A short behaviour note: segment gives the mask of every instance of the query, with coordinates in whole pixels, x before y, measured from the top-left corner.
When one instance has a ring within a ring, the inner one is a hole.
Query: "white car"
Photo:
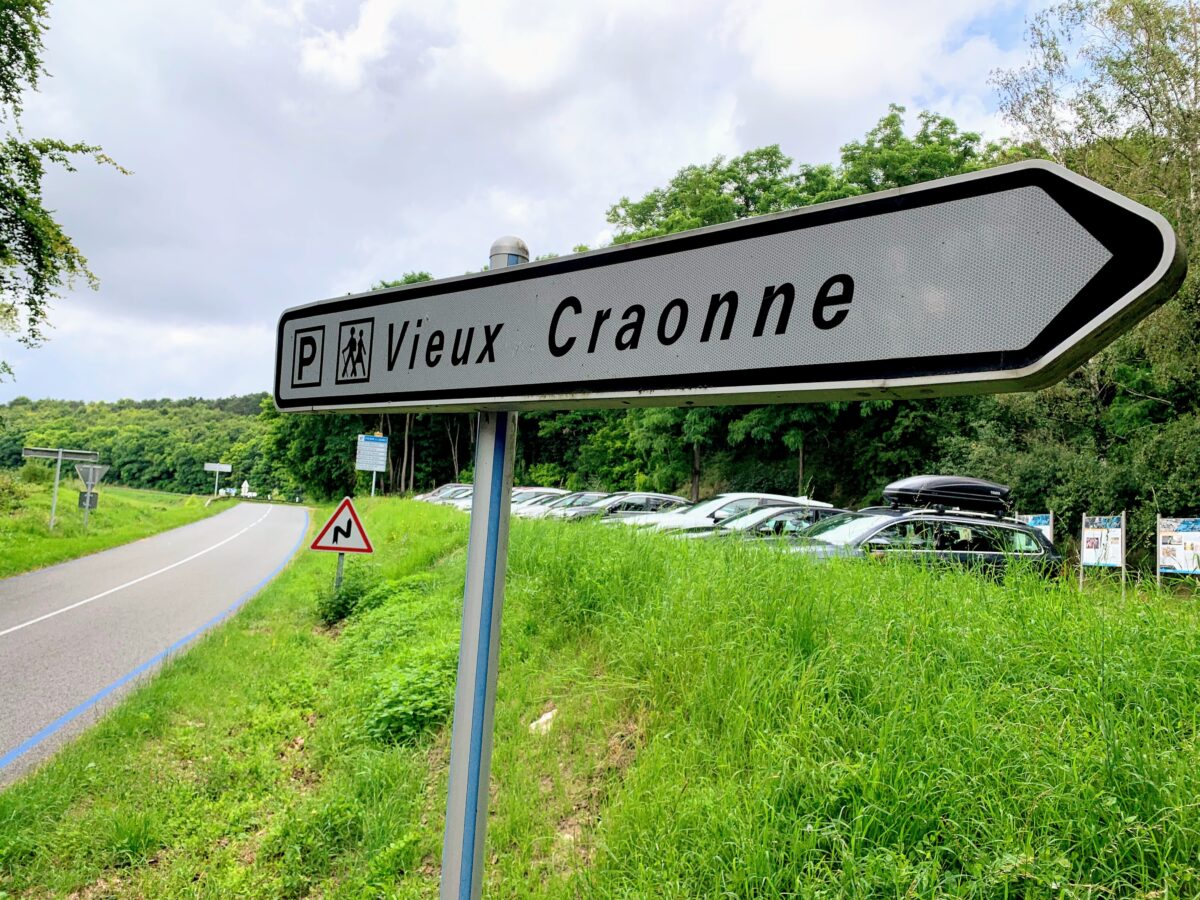
[[[514,510],[518,507],[539,501],[544,502],[550,502],[552,498],[561,497],[568,493],[565,489],[553,488],[524,488],[515,490],[511,499],[510,508]]]
[[[832,505],[807,498],[763,493],[725,493],[681,510],[631,517],[619,520],[630,525],[646,527],[661,531],[669,531],[711,525],[756,508],[768,506],[810,506],[831,507]]]
[[[445,505],[447,505],[464,511],[468,511],[472,508],[474,491],[471,489],[464,493],[457,495],[452,498],[445,501]]]
[[[581,520],[587,518],[619,518],[644,515],[653,512],[674,510],[689,504],[684,498],[678,496],[652,493],[618,493],[587,505],[551,509],[546,517],[574,520]]]
[[[548,503],[530,504],[519,508],[518,514],[526,518],[541,518],[550,514],[552,510],[569,508],[577,506],[585,506],[610,496],[607,492],[594,492],[574,492],[555,498]]]
[[[436,501],[456,491],[470,487],[470,485],[462,483],[449,483],[438,487],[431,491],[413,496],[413,500],[430,501]]]
[[[760,507],[723,520],[719,523],[711,522],[705,526],[697,526],[673,531],[673,536],[681,538],[706,538],[736,536],[788,536],[801,532],[817,521],[843,511],[822,503],[811,501],[803,506],[784,506]]]

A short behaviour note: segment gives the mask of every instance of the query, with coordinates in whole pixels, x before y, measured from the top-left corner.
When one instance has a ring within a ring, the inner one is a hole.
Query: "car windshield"
[[[576,496],[573,501],[565,505],[570,507],[587,506],[594,504],[610,496],[605,493],[590,493]]]
[[[786,508],[776,507],[763,507],[745,511],[723,520],[720,524],[721,529],[734,531],[748,530],[769,518],[779,515],[784,512]]]
[[[861,515],[853,513],[838,514],[815,524],[804,531],[802,537],[840,546],[855,544],[880,525],[894,520],[894,516],[878,515]]]
[[[688,506],[671,510],[670,514],[689,515],[705,515],[722,507],[728,503],[732,502],[730,498],[726,495],[719,495],[707,500]]]
[[[574,493],[560,497],[556,501],[549,504],[551,508],[569,508],[581,505],[589,504],[609,495],[601,493]]]

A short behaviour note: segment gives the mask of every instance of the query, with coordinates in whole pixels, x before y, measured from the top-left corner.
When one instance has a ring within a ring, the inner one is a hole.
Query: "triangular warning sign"
[[[358,516],[350,498],[346,496],[311,545],[310,549],[325,551],[363,553],[373,553],[373,547]]]

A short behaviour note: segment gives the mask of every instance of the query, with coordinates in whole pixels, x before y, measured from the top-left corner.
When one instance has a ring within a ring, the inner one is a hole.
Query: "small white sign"
[[[208,472],[227,473],[231,473],[232,469],[231,464],[217,463],[204,463],[204,470]]]
[[[361,471],[386,472],[388,459],[388,440],[387,436],[367,435],[359,435],[357,439],[356,469]]]
[[[1124,568],[1124,540],[1121,515],[1114,516],[1085,516],[1083,520],[1083,529],[1081,549],[1081,563],[1085,566]]]
[[[1158,548],[1158,565],[1160,573],[1175,574],[1200,574],[1200,518],[1164,518],[1159,521]]]

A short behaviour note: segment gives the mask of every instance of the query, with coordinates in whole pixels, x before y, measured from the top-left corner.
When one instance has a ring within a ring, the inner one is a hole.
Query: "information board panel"
[[[369,435],[359,435],[357,439],[356,454],[356,469],[360,471],[386,472],[388,465],[388,440],[387,436]]]
[[[1159,571],[1164,574],[1200,574],[1200,518],[1161,518],[1159,522],[1159,530],[1157,546]]]
[[[1121,515],[1114,516],[1084,516],[1081,549],[1081,562],[1083,566],[1124,568],[1124,540]]]

